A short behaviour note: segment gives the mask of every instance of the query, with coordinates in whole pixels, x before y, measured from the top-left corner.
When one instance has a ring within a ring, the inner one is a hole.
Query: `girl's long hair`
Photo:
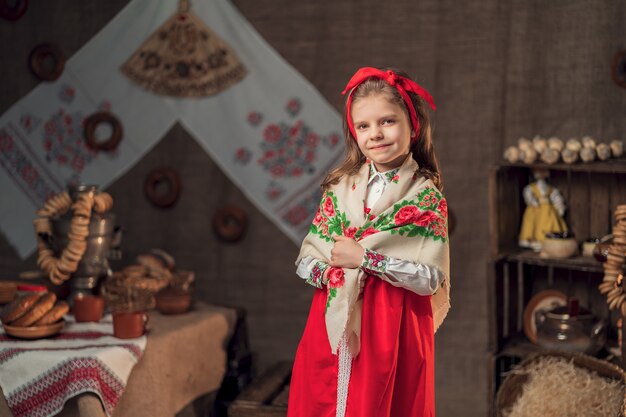
[[[432,180],[438,190],[443,191],[443,181],[432,141],[432,128],[427,103],[417,95],[411,92],[407,92],[415,108],[420,126],[418,138],[411,140],[410,151],[419,168],[418,173]],[[351,176],[357,173],[366,159],[359,148],[356,139],[352,135],[347,124],[347,118],[352,116],[345,113],[347,109],[344,105],[343,131],[346,142],[346,156],[342,164],[332,170],[326,177],[321,185],[323,191],[327,190],[330,186],[336,184],[346,175]],[[372,77],[360,84],[352,94],[352,105],[360,99],[376,94],[383,94],[393,103],[399,105],[410,119],[408,108],[398,91],[384,80]],[[409,78],[406,73],[394,70],[396,74]],[[384,68],[385,72],[389,68]]]

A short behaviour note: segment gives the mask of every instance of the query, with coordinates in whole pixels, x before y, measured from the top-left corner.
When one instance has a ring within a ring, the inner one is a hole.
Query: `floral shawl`
[[[388,185],[376,204],[369,210],[364,206],[369,176],[369,164],[365,163],[355,176],[347,176],[325,192],[308,234],[303,241],[296,265],[307,255],[328,262],[334,244],[333,235],[345,235],[353,238],[363,246],[380,254],[437,267],[445,274],[445,279],[431,298],[435,332],[443,321],[450,307],[449,249],[447,231],[447,201],[430,180],[418,175],[418,165],[409,154],[394,179]],[[326,288],[328,294],[325,316],[327,331],[332,352],[336,355],[339,342],[347,328],[347,338],[356,337],[357,347],[360,336],[361,304],[359,289],[368,273],[361,268],[343,268],[343,274],[334,273]],[[322,279],[319,273],[313,280]]]

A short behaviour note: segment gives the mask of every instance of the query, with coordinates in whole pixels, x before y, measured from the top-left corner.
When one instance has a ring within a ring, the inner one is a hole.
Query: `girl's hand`
[[[339,236],[332,236],[335,241],[333,249],[331,251],[330,265],[335,267],[352,268],[356,268],[361,265],[365,250],[361,245],[351,238],[344,236]]]

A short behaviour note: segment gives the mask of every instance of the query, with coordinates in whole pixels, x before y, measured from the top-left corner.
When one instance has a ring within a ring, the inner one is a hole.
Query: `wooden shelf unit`
[[[591,310],[596,316],[606,318],[610,324],[608,335],[610,343],[616,343],[617,333],[615,323],[619,315],[614,311],[609,311],[605,298],[596,290],[603,277],[602,264],[593,258],[578,256],[567,259],[541,258],[539,254],[517,245],[519,231],[525,207],[522,195],[523,188],[533,180],[532,168],[545,168],[550,170],[550,183],[559,189],[565,200],[567,208],[565,218],[578,243],[590,238],[601,237],[611,232],[614,220],[613,213],[617,204],[626,204],[626,159],[616,159],[603,162],[569,165],[564,164],[548,165],[540,163],[529,165],[504,163],[494,166],[490,171],[489,181],[490,239],[490,259],[488,264],[489,341],[488,390],[490,416],[496,416],[495,397],[500,384],[511,369],[529,355],[541,351],[540,347],[527,339],[523,331],[523,316],[524,308],[532,296],[545,289],[556,289],[571,297],[577,297],[583,306]],[[603,349],[599,356],[609,353]]]

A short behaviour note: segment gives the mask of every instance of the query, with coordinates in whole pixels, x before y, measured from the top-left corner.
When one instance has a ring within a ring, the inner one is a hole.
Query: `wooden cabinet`
[[[532,168],[546,168],[550,170],[549,182],[560,190],[566,202],[567,208],[565,218],[578,243],[593,237],[600,237],[610,233],[614,223],[613,212],[617,204],[626,204],[626,159],[616,159],[607,161],[573,165],[559,164],[549,166],[541,163],[530,165],[504,163],[491,168],[489,180],[490,216],[490,258],[488,268],[489,338],[489,393],[490,415],[495,415],[495,396],[501,383],[510,369],[531,353],[540,351],[540,347],[529,341],[523,330],[523,318],[524,308],[532,296],[545,289],[555,289],[570,297],[578,297],[581,305],[591,310],[597,316],[609,320],[608,345],[617,345],[616,322],[620,315],[615,311],[609,311],[605,298],[597,289],[603,278],[602,264],[594,259],[580,256],[567,259],[556,259],[542,258],[531,250],[520,248],[517,244],[518,236],[525,205],[522,195],[523,188],[533,180]],[[612,359],[604,348],[597,356]]]

